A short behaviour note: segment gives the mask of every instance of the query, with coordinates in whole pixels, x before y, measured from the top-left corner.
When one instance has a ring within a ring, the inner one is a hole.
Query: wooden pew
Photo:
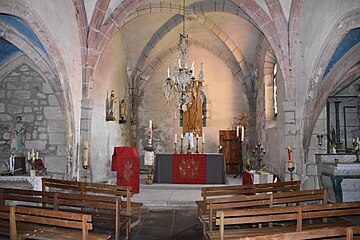
[[[227,197],[231,196],[240,195],[254,195],[258,193],[266,193],[270,192],[272,193],[277,192],[300,191],[300,181],[291,181],[289,182],[266,183],[264,184],[242,185],[216,186],[214,187],[203,187],[201,190],[201,194],[202,200],[196,201],[198,208],[198,217],[205,213],[206,213],[208,204],[207,205],[207,200],[213,198]]]
[[[91,223],[92,219],[90,215],[76,213],[62,212],[38,208],[17,206],[8,206],[0,205],[0,212],[3,217],[6,216],[9,223],[7,231],[1,233],[8,236],[10,240],[21,239],[72,239],[77,240],[81,239],[83,240],[92,239],[90,240],[110,239],[111,235],[102,233],[96,233],[89,231],[93,228]],[[5,211],[9,211],[8,215]]]
[[[42,206],[44,208],[51,208],[54,210],[58,210],[70,212],[74,212],[86,214],[90,214],[95,220],[115,222],[115,238],[116,240],[120,239],[120,228],[126,224],[126,236],[128,240],[130,236],[129,219],[131,218],[127,215],[120,215],[121,207],[121,197],[90,195],[65,193],[53,192],[46,192],[30,190],[16,189],[0,188],[0,204],[4,204],[7,201],[15,201],[24,204],[35,203],[38,207]]]
[[[360,202],[345,202],[347,203],[320,204],[300,206],[250,209],[242,210],[236,210],[218,211],[216,214],[216,223],[219,227],[218,231],[207,232],[207,234],[210,239],[231,239],[243,237],[247,237],[274,234],[279,234],[332,227],[348,227],[354,225],[351,223],[343,220],[339,221],[337,218],[342,217],[360,215]],[[257,224],[262,222],[263,226],[262,228],[249,228],[249,225]],[[236,225],[239,229],[225,229],[225,226],[231,226]],[[337,221],[324,221],[329,218],[332,219],[336,217]],[[279,224],[279,226],[273,226],[272,228],[270,223]],[[266,223],[269,226],[265,227]],[[318,223],[319,220],[324,219]]]
[[[137,220],[128,224],[130,224],[130,229],[137,225],[141,223],[141,213],[140,209],[143,204],[139,202],[132,202],[131,199],[132,196],[131,187],[127,186],[121,186],[109,184],[80,182],[64,180],[44,178],[42,180],[42,190],[47,191],[60,190],[70,192],[83,194],[90,195],[99,195],[120,196],[126,199],[126,201],[121,202],[122,209],[125,209],[128,216],[132,216],[132,212],[137,212]]]
[[[327,203],[327,191],[323,189],[317,190],[311,190],[288,192],[281,192],[269,194],[242,196],[229,197],[217,198],[208,199],[209,210],[204,214],[200,216],[200,220],[203,224],[203,231],[206,235],[206,226],[208,226],[209,231],[213,231],[213,223],[215,220],[216,211],[223,210],[229,210],[263,207],[269,207],[267,208],[282,206],[292,204],[307,204],[316,202],[317,203]]]
[[[295,240],[316,239],[335,238],[337,239],[340,237],[345,237],[346,240],[360,239],[360,226],[354,226],[350,227],[332,227],[320,229],[309,230],[294,232],[276,234],[272,234],[259,236],[239,238],[234,239],[255,240],[271,240],[275,239],[282,240]],[[353,236],[357,235],[357,237]]]

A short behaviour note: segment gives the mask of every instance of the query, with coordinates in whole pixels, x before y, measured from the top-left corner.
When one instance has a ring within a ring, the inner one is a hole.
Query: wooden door
[[[219,132],[220,146],[222,146],[222,152],[223,152],[226,164],[226,173],[229,174],[233,174],[242,173],[243,168],[242,159],[242,150],[240,138],[236,136],[236,130],[220,130]]]

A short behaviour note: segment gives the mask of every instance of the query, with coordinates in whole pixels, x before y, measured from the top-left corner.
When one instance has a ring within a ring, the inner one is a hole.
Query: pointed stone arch
[[[303,114],[303,124],[302,128],[303,132],[303,146],[306,150],[310,144],[310,136],[313,130],[318,117],[325,105],[327,98],[332,91],[334,91],[337,85],[342,83],[345,79],[341,77],[359,61],[360,50],[358,44],[346,53],[341,60],[337,62],[329,73],[324,78],[323,75],[330,60],[333,54],[344,37],[350,30],[360,27],[360,8],[347,12],[334,26],[327,37],[313,68],[308,87],[308,97],[305,102],[305,106]],[[342,63],[343,67],[339,67]]]

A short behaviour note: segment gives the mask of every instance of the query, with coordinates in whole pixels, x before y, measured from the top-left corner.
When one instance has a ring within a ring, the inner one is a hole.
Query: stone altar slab
[[[336,154],[317,154],[315,156],[317,165],[320,187],[327,189],[328,193],[328,198],[330,202],[339,202],[360,201],[360,162],[355,162],[356,158],[356,155]],[[335,161],[336,158],[339,161]]]
[[[10,188],[33,189],[31,190],[41,191],[42,189],[42,178],[45,176],[0,176],[0,185],[1,187]]]

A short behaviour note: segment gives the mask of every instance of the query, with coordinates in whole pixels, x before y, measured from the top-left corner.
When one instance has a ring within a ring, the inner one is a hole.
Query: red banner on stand
[[[206,154],[173,154],[172,169],[172,182],[179,184],[206,184]]]
[[[117,171],[117,185],[126,186],[132,186],[132,193],[139,193],[140,175],[140,159],[136,147],[114,147],[114,153],[112,157],[112,166],[110,170]]]

